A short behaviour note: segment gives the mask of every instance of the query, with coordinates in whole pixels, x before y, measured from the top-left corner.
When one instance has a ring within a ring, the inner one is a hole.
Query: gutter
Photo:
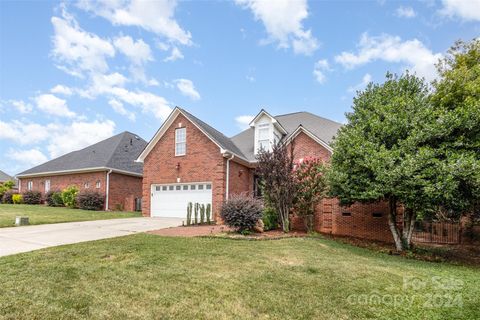
[[[230,160],[231,160],[236,156],[233,154],[231,154],[230,158],[227,158],[226,169],[226,197],[225,197],[227,201],[229,198],[229,182],[230,164]],[[226,155],[228,154],[224,154],[224,156]]]
[[[105,207],[105,211],[109,211],[109,180],[110,174],[111,174],[113,170],[111,169],[107,172],[106,177],[106,196]]]

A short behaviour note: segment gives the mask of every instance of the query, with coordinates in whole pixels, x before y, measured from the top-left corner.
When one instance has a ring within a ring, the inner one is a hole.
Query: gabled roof
[[[60,174],[70,172],[76,172],[80,171],[85,172],[91,171],[110,170],[141,176],[143,172],[143,165],[134,161],[147,144],[147,142],[135,134],[126,131],[119,134],[80,150],[69,153],[18,174],[17,177],[34,176],[40,176],[43,174]]]
[[[337,132],[342,125],[336,122],[316,115],[308,112],[297,112],[283,115],[279,115],[274,117],[282,127],[286,130],[287,134],[285,138],[289,138],[293,134],[297,134],[299,129],[314,136],[321,145],[329,146]],[[249,161],[255,161],[254,148],[254,128],[250,128],[232,137],[231,139]]]
[[[176,107],[162,125],[139,156],[137,161],[142,163],[147,156],[166,131],[171,125],[178,115],[181,114],[184,116],[201,131],[213,142],[220,148],[220,152],[225,153],[231,153],[246,160],[240,149],[227,137],[225,135],[180,107]]]
[[[14,178],[10,176],[4,172],[0,170],[0,183],[8,181],[14,181]]]

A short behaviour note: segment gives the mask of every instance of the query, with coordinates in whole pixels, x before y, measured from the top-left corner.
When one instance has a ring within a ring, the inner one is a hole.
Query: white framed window
[[[50,190],[50,180],[45,180],[45,193],[48,193]]]
[[[87,189],[91,186],[90,185],[89,182],[85,182],[84,184],[84,188]]]
[[[269,150],[270,148],[270,124],[266,123],[268,124],[259,124],[258,127],[258,150]]]
[[[33,181],[28,181],[27,186],[27,190],[30,191],[33,189]]]
[[[182,156],[186,154],[186,128],[177,128],[175,131],[175,156]]]
[[[101,181],[99,180],[97,181],[96,182],[96,187],[98,190],[101,186]]]

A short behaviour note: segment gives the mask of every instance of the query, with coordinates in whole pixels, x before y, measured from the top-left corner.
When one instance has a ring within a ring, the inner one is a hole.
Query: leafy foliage
[[[40,191],[35,191],[31,190],[23,193],[23,203],[28,204],[34,205],[41,204],[42,200],[42,195]]]
[[[21,194],[12,194],[12,200],[13,204],[22,204],[24,202],[23,197]]]
[[[0,199],[2,199],[4,193],[7,191],[11,190],[15,184],[13,181],[5,181],[5,182],[0,184]]]
[[[315,212],[315,208],[325,194],[327,186],[324,174],[324,166],[321,160],[317,158],[304,158],[303,161],[298,163],[294,171],[294,175],[297,186],[297,189],[293,205],[294,211],[297,215],[304,218],[306,228],[309,232],[313,231],[313,217]]]
[[[55,207],[59,207],[64,206],[63,200],[62,197],[62,193],[59,191],[50,190],[45,196],[45,199],[48,206]]]
[[[246,230],[252,230],[258,220],[262,218],[263,205],[261,201],[257,199],[244,195],[231,195],[228,201],[223,204],[221,210],[221,216],[226,225],[234,229],[239,232],[242,232]]]
[[[99,192],[91,191],[83,191],[78,193],[76,197],[76,202],[77,206],[81,209],[88,210],[102,210],[104,206],[104,197]]]
[[[13,204],[13,201],[12,196],[15,194],[17,194],[17,192],[11,190],[7,190],[9,191],[4,192],[2,199],[2,203],[7,204]]]
[[[273,208],[269,207],[265,207],[263,211],[262,218],[262,220],[264,224],[264,229],[265,231],[278,229],[279,223],[279,217],[277,212]]]
[[[272,146],[272,151],[266,151],[262,149],[257,156],[258,165],[256,171],[264,186],[263,193],[266,202],[272,206],[278,214],[281,225],[284,232],[289,232],[290,226],[289,216],[294,200],[297,187],[293,171],[294,167],[293,153],[294,149],[294,143],[287,144],[285,141]]]
[[[74,208],[76,205],[76,199],[78,192],[78,191],[77,187],[73,186],[69,186],[71,187],[68,187],[62,191],[62,198],[64,205],[70,208]]]

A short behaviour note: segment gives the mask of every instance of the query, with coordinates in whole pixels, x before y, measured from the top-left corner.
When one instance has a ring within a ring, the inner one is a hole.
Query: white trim
[[[178,127],[180,128],[175,128],[175,156],[182,156],[186,155],[187,143],[187,134],[186,127]],[[184,141],[178,141],[178,137],[177,133],[179,133],[181,129],[182,130],[184,131]],[[184,144],[184,152],[182,153],[177,153],[177,146],[180,144]]]
[[[236,156],[234,155],[232,153],[230,158],[227,158],[226,169],[226,188],[225,199],[228,200],[229,198],[229,183],[230,165],[230,160],[231,160]]]
[[[136,173],[128,171],[115,169],[114,168],[106,167],[93,167],[89,168],[79,169],[65,170],[53,171],[36,173],[30,174],[18,175],[15,177],[20,178],[37,177],[42,176],[59,175],[63,175],[75,173],[95,172],[100,171],[107,171],[112,170],[112,172],[117,173],[134,176],[143,177],[143,174]]]
[[[110,187],[109,181],[110,175],[112,172],[112,170],[109,170],[106,175],[106,194],[105,207],[105,211],[108,211],[109,209],[109,185]]]
[[[333,149],[324,141],[320,139],[307,129],[300,125],[287,139],[287,144],[289,144],[292,140],[296,138],[300,132],[304,132],[305,134],[311,138],[316,142],[324,147],[331,153],[333,153]]]
[[[276,126],[282,130],[280,130],[283,134],[287,134],[287,132],[284,127],[280,124],[276,118],[269,114],[266,110],[262,109],[260,111],[253,119],[249,124],[250,127],[254,127],[255,126],[255,122],[262,116],[265,115],[271,118],[271,122]]]

